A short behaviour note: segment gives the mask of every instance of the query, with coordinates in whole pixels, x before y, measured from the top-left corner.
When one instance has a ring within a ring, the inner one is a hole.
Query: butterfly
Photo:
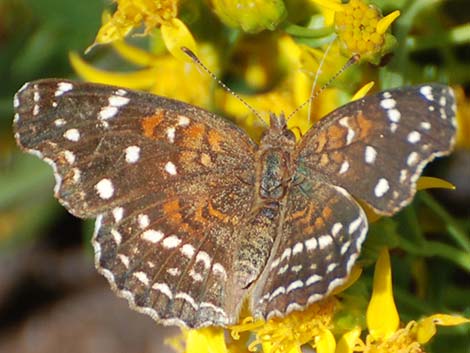
[[[191,327],[235,325],[243,300],[247,299],[253,316],[267,319],[285,316],[325,297],[346,280],[359,254],[368,229],[366,215],[355,199],[360,199],[378,214],[392,215],[411,202],[416,190],[416,182],[426,164],[436,157],[450,153],[455,137],[455,100],[451,88],[439,84],[393,89],[363,98],[341,107],[319,121],[297,142],[283,115],[270,114],[270,126],[264,131],[259,144],[231,122],[213,113],[179,101],[117,87],[55,79],[45,79],[25,84],[14,97],[14,131],[18,146],[52,165],[56,179],[55,196],[70,213],[81,218],[97,218],[93,240],[96,267],[118,295],[127,299],[131,307],[164,324]]]

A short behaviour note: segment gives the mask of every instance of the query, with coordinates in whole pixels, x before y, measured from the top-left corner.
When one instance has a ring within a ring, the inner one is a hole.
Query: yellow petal
[[[421,176],[418,180],[417,183],[417,190],[421,190],[433,188],[440,188],[449,189],[453,190],[456,189],[454,185],[442,179],[438,178]]]
[[[153,55],[147,51],[141,49],[137,47],[129,45],[123,41],[116,41],[112,43],[114,48],[122,58],[136,65],[144,67],[151,66],[159,58],[155,55]]]
[[[180,19],[174,18],[162,24],[161,29],[162,37],[165,44],[170,53],[175,57],[183,61],[191,62],[191,60],[185,53],[181,51],[181,47],[185,47],[189,49],[194,53],[196,53],[196,43],[191,33],[184,23]]]
[[[188,333],[186,343],[186,353],[200,353],[204,352],[211,353],[228,353],[228,350],[226,346],[225,341],[224,330],[220,328],[206,328],[191,330]]]
[[[370,90],[374,85],[375,84],[373,80],[362,87],[355,93],[351,99],[351,101],[354,101],[363,98]]]
[[[125,73],[115,73],[97,69],[84,61],[80,56],[73,52],[68,54],[72,66],[79,76],[80,76],[87,81],[125,87],[133,89],[143,89],[148,88],[154,85],[156,78],[157,80],[155,69],[142,70],[140,71]]]
[[[319,336],[316,338],[315,343],[315,347],[317,352],[320,353],[334,353],[336,348],[336,342],[334,337],[331,331],[326,329],[321,331]]]
[[[332,291],[331,295],[334,295],[339,293],[345,290],[355,283],[359,278],[362,272],[362,267],[355,265],[352,269],[350,274],[345,283],[336,288]]]
[[[457,316],[441,314],[436,314],[422,320],[418,323],[417,332],[417,341],[422,344],[426,343],[433,337],[436,332],[436,325],[445,326],[452,326],[470,323],[470,319],[461,316]]]
[[[310,0],[313,2],[320,6],[320,7],[328,9],[332,11],[339,12],[344,11],[343,5],[341,1],[327,0]]]
[[[337,345],[335,353],[353,353],[356,342],[359,337],[361,333],[361,328],[359,327],[355,327],[355,328],[349,331],[344,334],[343,335],[338,342]]]
[[[392,284],[392,276],[388,251],[386,248],[381,251],[375,267],[372,297],[368,306],[367,313],[367,324],[370,334],[376,339],[381,338],[386,339],[392,335],[399,327],[399,316],[394,302]]]
[[[400,15],[400,11],[396,10],[378,21],[377,26],[377,33],[382,34],[386,32],[386,31],[389,27]]]

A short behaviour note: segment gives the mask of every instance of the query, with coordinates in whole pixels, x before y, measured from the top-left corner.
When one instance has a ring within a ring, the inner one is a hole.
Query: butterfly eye
[[[283,132],[283,136],[289,140],[290,141],[295,142],[296,140],[295,133],[294,135],[293,131],[286,128]]]

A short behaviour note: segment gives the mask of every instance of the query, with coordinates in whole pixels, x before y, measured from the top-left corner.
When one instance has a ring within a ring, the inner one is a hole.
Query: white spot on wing
[[[110,179],[105,178],[101,180],[95,185],[95,190],[97,191],[98,195],[101,199],[108,199],[112,197],[114,193],[114,187]]]
[[[309,286],[323,279],[322,278],[322,277],[316,274],[314,274],[307,279],[305,283],[306,286]]]
[[[190,259],[194,256],[195,250],[195,248],[190,244],[184,244],[181,248],[180,250],[183,255]]]
[[[415,166],[418,163],[419,159],[419,155],[418,153],[413,151],[413,152],[410,153],[407,159],[407,165],[411,167]]]
[[[66,123],[66,121],[64,119],[60,118],[59,118],[54,121],[54,125],[58,127],[64,126]]]
[[[225,269],[220,263],[215,263],[212,268],[213,273],[217,275],[218,273],[225,281],[227,277],[227,275]]]
[[[66,151],[63,151],[64,157],[67,162],[67,163],[72,164],[75,162],[75,154],[72,152],[68,150],[64,150]]]
[[[308,251],[309,250],[313,250],[317,248],[318,242],[316,238],[317,237],[313,237],[305,241],[305,245]]]
[[[396,109],[389,109],[387,113],[389,120],[395,123],[398,123],[400,121],[401,117],[401,113]]]
[[[343,174],[343,173],[347,172],[347,171],[349,168],[349,163],[348,161],[344,161],[341,165],[339,172],[339,174]]]
[[[188,126],[190,122],[189,118],[188,118],[185,116],[179,115],[178,118],[178,125],[182,127]]]
[[[408,142],[412,143],[413,144],[417,143],[421,138],[421,134],[419,132],[415,131],[412,131],[408,134],[407,138]]]
[[[125,158],[127,163],[135,163],[139,160],[140,156],[140,151],[141,151],[140,147],[136,146],[130,146],[125,149]]]
[[[340,223],[338,222],[334,224],[331,230],[333,237],[336,237],[339,232],[340,232],[343,227],[344,226]]]
[[[72,129],[68,129],[63,135],[66,139],[70,141],[75,142],[79,141],[80,137],[80,133],[77,129],[73,128]]]
[[[387,110],[395,108],[396,104],[396,101],[394,99],[390,98],[387,98],[380,101],[380,106],[385,109]]]
[[[304,246],[302,242],[299,242],[295,244],[293,248],[292,254],[295,255],[302,252]]]
[[[118,223],[122,220],[124,212],[124,209],[121,207],[117,207],[113,209],[112,212],[115,222]]]
[[[382,197],[389,189],[390,188],[387,179],[383,178],[380,178],[374,189],[374,193],[376,197]]]
[[[285,289],[282,285],[281,287],[279,287],[273,291],[268,300],[269,301],[271,301],[276,297],[280,295],[285,293],[286,290]]]
[[[110,96],[108,99],[109,104],[110,106],[119,107],[126,105],[130,100],[129,98],[121,96]]]
[[[174,143],[175,137],[175,131],[176,131],[175,127],[168,127],[166,131],[167,136],[168,140],[170,143]]]
[[[179,238],[175,235],[172,235],[167,237],[163,240],[162,244],[165,248],[169,249],[177,247],[181,242],[181,239]]]
[[[66,92],[71,90],[73,89],[73,85],[69,82],[61,82],[57,84],[57,89],[55,92],[55,97],[60,96]]]
[[[428,85],[424,86],[422,86],[419,91],[420,91],[420,94],[424,96],[428,101],[433,101],[434,99],[432,92],[432,87]]]
[[[196,256],[196,262],[198,262],[200,261],[204,263],[204,266],[207,270],[210,266],[211,262],[211,258],[207,252],[203,251],[199,251]]]
[[[175,299],[180,299],[184,300],[190,304],[195,310],[198,310],[198,305],[195,301],[189,294],[183,292],[179,292],[175,295]]]
[[[349,234],[353,234],[359,227],[362,222],[362,218],[360,215],[359,217],[355,219],[355,220],[351,222],[349,226],[348,231]]]
[[[118,254],[117,256],[123,265],[127,268],[129,268],[130,261],[128,256],[122,254]]]
[[[144,214],[139,214],[138,217],[138,221],[139,227],[140,229],[144,229],[148,227],[149,223],[150,223],[148,215]]]
[[[339,124],[347,129],[347,133],[346,140],[347,145],[349,145],[352,141],[355,135],[355,131],[350,127],[348,121],[349,117],[345,117],[340,120],[339,119]]]
[[[169,299],[173,299],[173,295],[169,287],[166,283],[155,283],[152,285],[152,289],[156,290],[167,296]]]
[[[331,244],[332,244],[333,240],[331,236],[329,235],[321,235],[318,239],[318,244],[320,249],[324,249],[325,248]]]
[[[170,160],[169,162],[167,162],[165,166],[165,170],[168,174],[172,175],[176,175],[177,174],[176,167]]]
[[[296,280],[289,285],[286,290],[286,293],[288,293],[296,289],[301,288],[305,285],[304,284],[303,281],[299,280]]]
[[[160,230],[156,230],[151,229],[144,231],[141,236],[142,239],[152,243],[158,243],[164,236],[164,235]]]
[[[106,120],[110,119],[115,116],[118,112],[118,108],[114,106],[108,106],[101,108],[101,109],[99,113],[99,119],[102,120]]]
[[[375,162],[377,154],[377,152],[375,148],[371,146],[366,146],[365,151],[365,159],[366,163],[371,164],[372,164]]]
[[[421,128],[425,130],[430,130],[431,128],[431,124],[428,122],[421,122],[420,125]]]
[[[112,230],[111,228],[111,235],[112,235],[114,240],[117,245],[121,244],[122,238],[122,234],[121,236],[120,232],[113,228]]]

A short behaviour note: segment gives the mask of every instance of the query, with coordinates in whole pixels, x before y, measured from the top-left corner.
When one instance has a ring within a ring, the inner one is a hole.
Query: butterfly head
[[[277,115],[271,112],[270,117],[270,124],[269,128],[264,131],[261,138],[261,144],[269,146],[294,146],[296,142],[296,138],[294,133],[288,129],[286,119],[284,114]]]

